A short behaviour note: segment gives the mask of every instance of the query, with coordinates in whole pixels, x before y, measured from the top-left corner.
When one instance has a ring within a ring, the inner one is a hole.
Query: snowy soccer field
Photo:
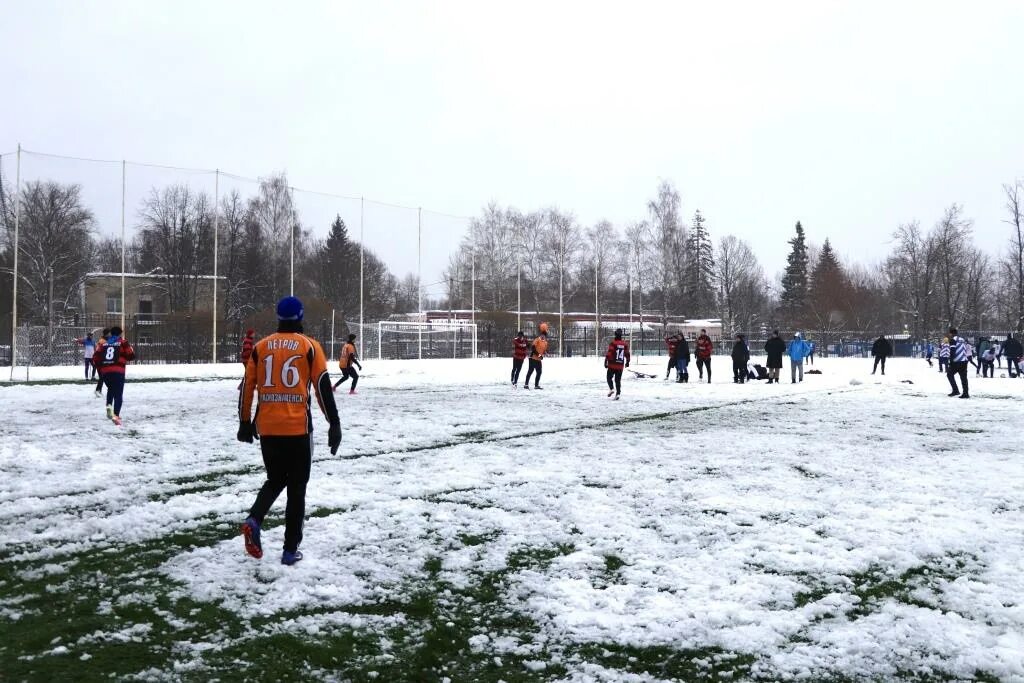
[[[1022,380],[971,378],[972,401],[950,399],[945,378],[920,360],[894,359],[885,377],[870,377],[870,360],[817,360],[820,375],[778,385],[732,385],[727,357],[714,358],[714,385],[663,383],[663,359],[636,359],[659,379],[624,379],[623,400],[608,401],[600,360],[546,360],[541,392],[514,392],[506,384],[510,360],[368,362],[357,396],[338,394],[345,436],[337,457],[328,455],[325,421],[317,414],[317,444],[308,494],[303,563],[282,567],[283,495],[267,519],[262,562],[245,555],[238,528],[264,477],[258,447],[235,441],[238,366],[129,367],[121,429],[104,420],[102,402],[71,368],[32,370],[48,383],[0,387],[0,680],[188,679],[448,681],[891,680],[1024,680],[1024,465],[1021,461]]]

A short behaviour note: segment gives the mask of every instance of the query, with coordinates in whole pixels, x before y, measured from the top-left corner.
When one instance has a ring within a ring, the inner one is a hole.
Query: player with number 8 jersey
[[[313,427],[310,386],[316,395],[319,406],[329,423],[328,442],[331,454],[336,454],[341,440],[340,420],[334,398],[324,352],[320,344],[302,333],[303,306],[296,297],[285,297],[277,305],[278,331],[257,342],[246,365],[245,378],[239,400],[239,441],[251,443],[259,438],[267,476],[242,528],[247,553],[259,559],[263,555],[260,533],[264,518],[280,493],[287,488],[286,523],[282,563],[290,565],[302,558],[298,546],[302,539],[305,493],[311,467]],[[251,418],[254,393],[258,400],[254,424]]]

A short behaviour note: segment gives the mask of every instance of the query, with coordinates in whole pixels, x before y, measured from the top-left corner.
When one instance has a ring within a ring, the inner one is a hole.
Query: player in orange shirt
[[[263,554],[259,533],[265,516],[281,492],[287,488],[286,520],[282,564],[291,565],[303,558],[298,548],[301,541],[305,509],[305,494],[311,468],[313,423],[310,402],[310,388],[312,384],[321,410],[329,422],[328,442],[332,456],[336,453],[341,441],[340,421],[332,390],[324,352],[319,343],[302,333],[303,306],[299,299],[289,295],[277,304],[278,331],[257,342],[247,364],[243,388],[240,395],[238,440],[249,443],[259,438],[267,476],[242,528],[247,552],[258,560]],[[255,425],[251,420],[254,391],[258,397]]]
[[[342,378],[332,386],[334,391],[340,385],[351,377],[352,381],[350,388],[349,394],[356,394],[356,387],[359,377],[354,366],[358,366],[361,372],[362,368],[356,356],[356,349],[354,342],[356,338],[356,334],[348,334],[347,343],[343,345],[338,363],[342,373]]]
[[[538,337],[534,339],[531,345],[531,353],[529,359],[529,364],[527,374],[524,383],[524,389],[530,389],[529,384],[532,373],[536,372],[534,389],[543,389],[539,385],[542,369],[542,360],[548,348],[547,334],[548,328],[547,323],[542,323],[539,327],[540,333]]]

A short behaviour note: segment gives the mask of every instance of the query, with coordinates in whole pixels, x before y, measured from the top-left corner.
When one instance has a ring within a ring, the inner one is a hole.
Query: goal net
[[[35,326],[23,325],[16,330],[16,348],[10,369],[10,379],[14,379],[24,369],[25,379],[29,379],[30,368],[36,366],[83,365],[84,361],[83,347],[74,340],[84,338],[87,333],[94,332],[94,339],[99,339],[99,330],[82,326],[55,325],[51,326]]]
[[[472,358],[477,356],[477,327],[476,323],[379,321],[377,325],[377,359],[461,358]]]

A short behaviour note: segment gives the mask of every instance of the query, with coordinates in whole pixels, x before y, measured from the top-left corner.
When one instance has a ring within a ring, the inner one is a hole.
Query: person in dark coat
[[[734,383],[744,383],[747,376],[747,364],[750,358],[750,354],[743,334],[737,334],[735,343],[732,349],[731,355],[733,363]]]
[[[783,365],[783,357],[786,351],[786,344],[781,338],[778,330],[774,330],[772,335],[765,344],[764,349],[767,355],[768,383],[779,383],[779,372]]]
[[[677,376],[677,383],[688,383],[688,366],[691,359],[691,355],[688,343],[684,335],[680,334],[676,346],[675,353]]]
[[[1007,358],[1008,366],[1008,377],[1015,377],[1019,374],[1018,363],[1022,355],[1024,355],[1024,348],[1019,340],[1015,339],[1010,332],[1002,345],[1001,349],[1003,355]]]
[[[872,347],[872,355],[875,359],[872,374],[876,372],[880,362],[881,366],[881,375],[885,375],[885,364],[886,358],[892,355],[893,351],[891,344],[883,335],[878,338],[874,343]]]

